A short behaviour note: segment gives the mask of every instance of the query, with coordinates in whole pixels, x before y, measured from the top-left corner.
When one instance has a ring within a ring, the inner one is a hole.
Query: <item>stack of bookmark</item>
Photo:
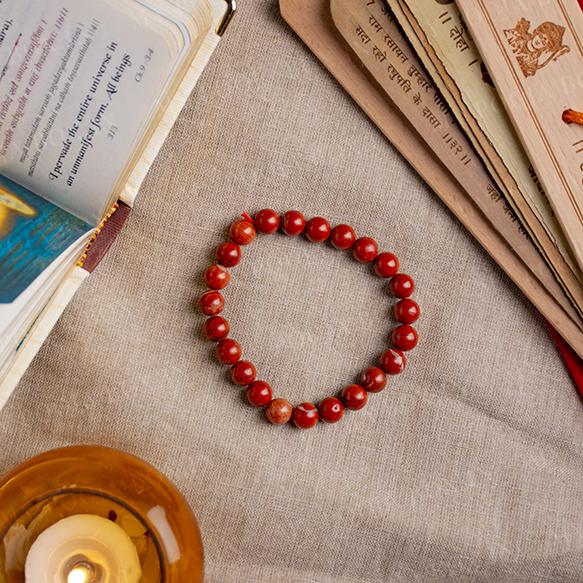
[[[583,258],[583,125],[579,125],[583,108],[583,13],[578,0],[533,1],[523,0],[280,0],[283,16],[374,121],[541,312],[558,333],[554,335],[575,379],[583,379]]]

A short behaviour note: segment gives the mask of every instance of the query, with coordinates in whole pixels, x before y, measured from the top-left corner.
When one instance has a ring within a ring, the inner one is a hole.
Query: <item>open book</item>
[[[110,244],[112,235],[119,230],[147,172],[209,58],[234,10],[234,3],[221,0],[1,0],[0,5],[0,409],[76,289]]]

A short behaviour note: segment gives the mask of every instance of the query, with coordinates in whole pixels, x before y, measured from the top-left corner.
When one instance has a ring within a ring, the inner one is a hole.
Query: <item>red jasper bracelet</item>
[[[265,209],[260,211],[252,218],[246,214],[232,224],[229,230],[230,240],[219,245],[216,251],[216,263],[207,268],[204,275],[205,284],[211,289],[199,298],[200,309],[208,318],[205,324],[205,332],[208,339],[217,343],[216,352],[219,361],[231,367],[231,379],[234,384],[245,387],[247,400],[252,406],[265,407],[265,416],[273,425],[287,424],[291,419],[298,428],[305,429],[313,427],[321,420],[330,423],[336,423],[342,418],[345,408],[358,411],[366,405],[369,393],[377,393],[386,388],[388,375],[400,374],[405,369],[407,359],[404,353],[411,350],[418,344],[418,333],[412,325],[420,317],[420,309],[417,303],[410,298],[415,288],[413,277],[399,272],[399,259],[391,252],[379,252],[377,242],[369,237],[357,237],[353,228],[343,224],[332,227],[324,217],[315,217],[307,221],[300,212],[292,210],[280,216],[275,210]],[[247,360],[241,360],[242,350],[238,342],[228,337],[230,329],[228,321],[219,315],[226,304],[220,291],[230,283],[231,273],[225,269],[235,267],[241,260],[241,246],[250,244],[256,238],[256,233],[273,234],[281,229],[286,235],[297,236],[304,233],[309,241],[316,243],[330,242],[333,247],[342,251],[351,249],[354,259],[360,263],[371,264],[374,272],[378,277],[389,279],[388,288],[392,295],[400,299],[394,310],[395,319],[400,323],[392,332],[392,346],[380,356],[380,367],[370,367],[363,372],[357,384],[351,384],[344,388],[338,398],[333,396],[322,399],[317,408],[313,403],[305,402],[294,407],[284,398],[273,398],[272,388],[266,381],[258,380],[255,366]]]

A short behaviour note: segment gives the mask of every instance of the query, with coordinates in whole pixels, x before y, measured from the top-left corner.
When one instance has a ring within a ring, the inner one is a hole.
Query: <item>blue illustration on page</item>
[[[91,229],[91,226],[49,202],[4,177],[0,176],[0,303],[11,303],[57,258],[76,241]]]

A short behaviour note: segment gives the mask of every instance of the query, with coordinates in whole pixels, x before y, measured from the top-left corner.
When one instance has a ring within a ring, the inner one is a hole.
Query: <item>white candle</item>
[[[119,526],[110,520],[94,515],[83,514],[64,518],[46,530],[36,539],[27,556],[25,566],[26,583],[138,583],[141,577],[141,568],[136,547],[126,532]]]

